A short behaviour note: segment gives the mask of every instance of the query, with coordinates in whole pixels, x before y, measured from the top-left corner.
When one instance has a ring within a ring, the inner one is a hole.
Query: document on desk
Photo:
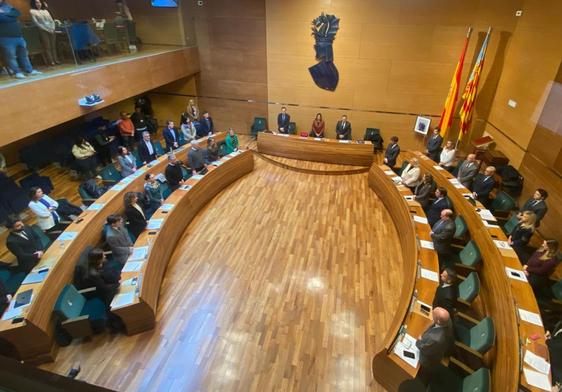
[[[518,310],[521,320],[539,326],[543,327],[543,325],[541,317],[539,314],[535,313],[519,308],[518,309]]]
[[[350,140],[339,140],[340,143],[350,143]]]
[[[128,261],[139,261],[144,260],[147,258],[148,252],[148,246],[143,246],[141,247],[137,247],[133,248],[133,252],[129,258]]]
[[[527,279],[525,274],[523,270],[519,270],[508,267],[505,267],[506,273],[509,278],[525,282],[527,282]]]
[[[500,249],[510,250],[512,249],[508,242],[506,241],[498,240],[494,240],[495,245]]]
[[[415,196],[411,195],[405,195],[404,198],[406,201],[413,201],[415,200]]]
[[[28,302],[24,305],[23,305],[16,307],[16,298],[13,298],[10,302],[9,306],[8,307],[5,311],[2,316],[2,320],[9,320],[23,315],[23,310],[29,306],[32,302],[33,298],[33,292],[30,297]]]
[[[434,249],[434,245],[432,241],[422,240],[420,240],[420,244],[422,248],[430,249]]]
[[[216,160],[218,161],[214,161],[210,164],[217,167],[223,164],[224,162],[225,161]]]
[[[158,219],[151,219],[149,220],[146,228],[149,230],[157,230],[161,228],[162,224],[164,219],[162,218]]]
[[[160,210],[167,212],[171,211],[173,209],[174,205],[175,204],[163,204],[160,206]]]
[[[536,370],[544,374],[548,374],[550,371],[550,363],[542,357],[539,356],[527,349],[524,356],[524,362]]]
[[[192,187],[193,186],[187,184],[185,185],[180,186],[179,190],[180,189],[186,191],[190,190]]]
[[[102,209],[104,207],[105,203],[93,203],[86,209],[92,211],[96,211]]]
[[[39,283],[43,281],[47,275],[49,271],[49,268],[40,268],[42,269],[33,270],[28,274],[22,282],[21,285]]]
[[[109,190],[114,191],[120,191],[124,189],[125,187],[125,183],[117,183]]]
[[[394,171],[390,170],[386,170],[383,172],[387,175],[391,176],[395,176],[397,174]]]
[[[320,138],[314,138],[315,141],[321,141],[324,139]]]
[[[499,228],[499,226],[497,225],[492,224],[488,222],[489,221],[483,219],[482,221],[486,227],[491,228]]]
[[[496,219],[492,213],[489,210],[485,209],[480,209],[479,211],[477,210],[478,213],[482,219],[492,221],[496,221]]]
[[[111,308],[113,309],[121,307],[132,304],[134,302],[135,296],[135,291],[126,291],[128,292],[118,294],[114,297],[111,303]]]
[[[288,137],[289,137],[289,134],[278,133],[277,136]]]
[[[536,387],[542,390],[548,391],[552,391],[552,386],[548,376],[542,373],[524,367],[523,369],[526,380],[529,385]]]
[[[203,177],[203,175],[199,174],[197,174],[192,176],[188,179],[191,179],[197,181],[201,180]]]
[[[427,218],[415,215],[413,215],[413,217],[414,221],[420,223],[424,224],[428,224],[428,222]]]
[[[435,282],[439,282],[439,276],[437,272],[426,269],[425,268],[421,268],[421,277]]]
[[[397,342],[393,349],[394,353],[408,364],[414,368],[417,368],[419,360],[419,350],[416,346],[416,339],[409,335],[405,334],[402,340]]]
[[[124,266],[122,270],[122,272],[137,272],[141,270],[144,263],[144,261],[128,261]]]
[[[392,181],[397,184],[400,184],[402,179],[401,178],[400,176],[396,176],[392,178]]]
[[[152,161],[147,164],[147,168],[148,166],[149,168],[154,166],[155,165],[159,163],[158,159],[156,159]]]
[[[75,239],[77,235],[77,232],[71,231],[66,231],[62,233],[57,237],[57,241],[71,241]]]
[[[437,170],[445,170],[444,168],[439,165],[434,165],[433,168]]]

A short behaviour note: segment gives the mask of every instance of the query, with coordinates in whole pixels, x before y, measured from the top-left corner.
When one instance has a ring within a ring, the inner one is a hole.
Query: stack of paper
[[[444,168],[439,165],[434,165],[434,167],[433,165],[434,169],[439,170],[445,170]]]
[[[457,180],[459,179],[453,178],[453,179],[449,179],[452,185],[453,184],[455,188],[461,189],[465,187]]]
[[[135,291],[126,291],[128,292],[118,294],[114,297],[111,306],[112,309],[121,307],[132,304],[135,298]]]
[[[133,248],[133,252],[129,258],[128,261],[139,261],[144,260],[147,258],[148,252],[148,246],[143,246],[141,247],[137,247]]]
[[[524,271],[520,270],[513,269],[509,267],[505,267],[506,273],[509,278],[522,281],[527,282],[527,279],[525,274]]]
[[[542,357],[535,354],[530,350],[526,350],[524,357],[524,362],[536,370],[544,374],[548,374],[550,371],[550,363]]]
[[[122,272],[137,272],[141,270],[143,265],[144,261],[128,261],[124,266],[122,270]]]
[[[421,268],[421,277],[435,282],[439,282],[439,276],[437,272],[426,269],[425,268]]]
[[[548,376],[542,373],[534,371],[524,367],[524,374],[528,384],[530,385],[546,391],[552,391],[552,386]]]
[[[494,240],[495,245],[500,249],[503,249],[508,250],[512,249],[508,242],[499,240]]]
[[[77,232],[71,231],[66,231],[62,233],[57,237],[57,241],[71,241],[75,239],[77,235]]]
[[[174,206],[174,204],[162,204],[160,207],[161,210],[164,211],[169,212]]]
[[[203,175],[199,174],[198,174],[191,176],[190,179],[198,181],[202,179],[203,177]]]
[[[118,183],[114,185],[111,189],[113,191],[120,191],[124,189],[125,188],[125,184],[123,183]]]
[[[518,310],[521,320],[539,326],[543,327],[542,320],[540,314],[539,314],[532,312],[519,308]]]
[[[422,248],[430,249],[434,249],[434,246],[432,241],[420,240],[420,244]]]
[[[92,211],[100,210],[106,204],[104,203],[93,203],[86,209]]]
[[[481,210],[477,210],[477,211],[481,218],[485,220],[496,221],[496,219],[492,213],[489,210],[485,209],[479,209]]]
[[[383,172],[387,175],[394,176],[397,174],[394,171],[390,170],[386,170]]]
[[[348,140],[339,140],[340,143],[350,143],[350,141]]]
[[[413,217],[414,221],[420,223],[424,224],[428,224],[428,222],[427,218],[415,215],[413,215]]]
[[[409,335],[405,334],[402,340],[396,343],[393,351],[397,355],[408,364],[416,369],[419,361],[419,350],[416,346],[416,339]]]
[[[157,230],[161,227],[163,222],[163,218],[159,218],[161,219],[151,219],[149,220],[146,228],[149,230]]]
[[[47,275],[49,271],[49,268],[42,268],[38,269],[35,269],[30,272],[22,282],[21,284],[23,285],[30,284],[39,283],[43,281]]]

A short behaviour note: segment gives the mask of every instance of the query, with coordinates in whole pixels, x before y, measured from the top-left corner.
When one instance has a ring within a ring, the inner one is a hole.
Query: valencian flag
[[[458,141],[461,141],[463,137],[468,131],[471,123],[474,104],[476,98],[478,86],[482,71],[486,52],[491,30],[491,28],[489,28],[473,69],[464,91],[462,98],[464,101],[460,111],[460,130],[458,138]]]
[[[440,135],[444,138],[450,126],[451,126],[455,110],[456,102],[457,102],[459,89],[465,57],[470,37],[472,31],[472,27],[470,27],[465,38],[464,46],[462,51],[453,76],[448,94],[440,120],[438,127],[440,130]]]

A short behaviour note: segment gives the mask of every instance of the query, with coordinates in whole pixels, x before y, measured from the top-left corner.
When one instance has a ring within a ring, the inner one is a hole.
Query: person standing
[[[209,164],[218,160],[219,158],[219,147],[215,139],[211,137],[207,139],[207,147],[204,153],[205,161],[208,165]]]
[[[21,219],[15,218],[13,219],[9,218],[6,224],[6,226],[10,231],[6,240],[6,245],[9,251],[16,256],[18,263],[17,270],[27,273],[32,270],[42,257],[44,253],[44,249],[42,245],[39,236],[29,227],[24,224]]]
[[[476,158],[476,154],[469,154],[466,159],[461,165],[457,174],[457,178],[462,185],[467,189],[471,189],[472,183],[474,178],[478,172],[478,167],[475,162]]]
[[[187,106],[187,115],[192,122],[194,121],[198,121],[199,119],[199,109],[197,105],[195,103],[193,99],[190,99]]]
[[[136,239],[142,232],[146,227],[147,223],[146,214],[142,206],[140,205],[137,194],[134,192],[127,192],[124,197],[125,211],[125,216],[127,220],[127,227],[131,235]]]
[[[440,134],[440,130],[437,126],[433,132],[432,136],[429,137],[426,148],[426,155],[430,158],[437,163],[439,163],[440,156],[441,150],[441,146],[443,139]]]
[[[131,120],[133,124],[135,129],[134,134],[135,141],[139,141],[142,137],[143,132],[148,131],[148,121],[146,115],[142,111],[141,107],[135,107],[135,112],[131,116]]]
[[[144,187],[145,197],[147,197],[149,202],[149,206],[146,210],[146,216],[148,220],[154,213],[163,203],[163,197],[160,185],[153,173],[147,173],[145,176],[145,182]]]
[[[524,211],[519,217],[519,222],[512,231],[509,236],[507,242],[517,254],[521,262],[525,265],[528,255],[528,251],[527,246],[535,230],[536,215],[530,211]]]
[[[559,262],[557,255],[559,244],[557,240],[545,240],[540,248],[532,255],[523,268],[526,276],[536,295],[539,295],[543,289],[549,287],[549,276],[556,268]]]
[[[57,210],[59,206],[58,202],[43,193],[42,189],[38,187],[30,187],[29,194],[30,201],[28,206],[37,218],[37,225],[52,239],[56,238],[59,234],[58,231],[63,230],[65,226],[62,222],[63,218],[58,212]],[[53,232],[57,232],[52,235],[50,234]]]
[[[325,123],[322,117],[322,113],[317,113],[317,114],[312,124],[311,129],[309,136],[311,137],[320,138],[324,138],[325,134]]]
[[[158,157],[154,143],[151,140],[150,134],[148,131],[144,131],[142,135],[142,139],[138,145],[138,151],[140,159],[143,165],[153,161]]]
[[[458,297],[458,287],[456,281],[457,274],[453,269],[445,268],[440,275],[440,283],[436,290],[433,301],[432,306],[434,308],[440,307],[446,309],[449,313],[449,315],[454,315]]]
[[[165,177],[169,187],[172,192],[179,188],[184,182],[183,177],[183,173],[181,167],[182,162],[177,160],[174,154],[168,154],[168,164],[165,170]]]
[[[496,184],[495,178],[494,177],[496,170],[494,166],[487,166],[483,174],[477,174],[473,182],[472,187],[472,192],[473,198],[479,201],[488,209],[490,208],[491,204],[490,194],[494,188]]]
[[[278,124],[278,130],[279,132],[284,134],[288,134],[289,130],[290,120],[290,116],[286,111],[286,107],[282,107],[281,109],[281,113],[278,114],[277,122]]]
[[[432,227],[430,234],[434,244],[434,248],[438,255],[440,267],[442,267],[448,260],[451,254],[451,243],[455,234],[456,226],[453,217],[453,211],[449,209],[443,209],[440,215],[440,219]]]
[[[41,0],[31,0],[30,5],[31,6],[30,13],[32,22],[39,28],[39,34],[44,52],[50,65],[60,64],[58,60],[56,44],[56,25],[50,13],[47,9],[43,8],[43,4]]]
[[[112,214],[107,217],[107,222],[108,226],[105,239],[111,250],[113,258],[116,262],[123,266],[133,251],[133,243],[128,232],[126,226],[125,228],[123,218],[117,214]]]
[[[132,150],[134,140],[135,128],[133,122],[125,112],[120,112],[120,119],[118,122],[118,127],[124,146]]]
[[[233,129],[229,127],[228,133],[225,140],[225,152],[227,155],[233,152],[238,150],[239,146],[239,143],[237,135],[235,134]]]
[[[22,35],[22,30],[18,18],[21,14],[19,10],[9,4],[4,0],[0,0],[0,47],[3,53],[5,63],[11,70],[17,79],[24,79],[27,75],[38,75],[42,73],[34,69],[29,59],[29,55],[27,49],[27,44]]]
[[[545,201],[548,196],[548,193],[545,189],[537,188],[532,197],[526,201],[519,211],[518,215],[520,216],[524,211],[531,211],[535,213],[536,217],[536,227],[539,227],[541,221],[544,217],[547,211],[548,211],[548,207]]]
[[[400,153],[400,148],[398,144],[399,140],[397,136],[392,136],[390,140],[391,140],[391,143],[387,146],[384,157],[384,163],[392,169],[396,166],[396,162],[398,157]]]
[[[189,166],[192,171],[192,175],[200,174],[204,174],[206,171],[206,166],[202,151],[197,140],[191,142],[191,147],[188,153],[188,162]]]
[[[199,138],[213,134],[215,132],[214,127],[213,121],[208,112],[204,112],[203,115],[202,119],[200,121],[200,132],[197,134]]]
[[[347,119],[346,115],[341,116],[341,120],[337,122],[336,129],[336,136],[338,140],[351,140],[352,135],[352,131],[351,124]]]
[[[441,212],[445,209],[450,209],[450,204],[447,198],[447,190],[439,186],[435,191],[435,195],[436,199],[429,205],[426,211],[426,215],[428,222],[431,227],[441,218]]]
[[[425,210],[429,204],[430,200],[430,197],[434,194],[435,190],[435,184],[432,175],[428,173],[423,175],[422,182],[416,186],[414,190],[415,200],[420,203],[421,207]]]
[[[118,162],[120,166],[120,172],[123,178],[127,177],[133,173],[137,170],[136,163],[136,159],[129,151],[126,147],[120,146],[118,149]]]
[[[168,119],[166,127],[163,132],[163,136],[165,140],[166,146],[166,151],[169,152],[174,150],[179,147],[179,134],[177,130],[174,126],[174,122]]]
[[[418,158],[412,158],[408,164],[404,169],[401,174],[401,184],[413,189],[422,181],[420,179],[421,175],[421,170]]]
[[[189,117],[186,117],[184,121],[181,125],[181,131],[183,135],[184,139],[187,144],[191,143],[193,140],[197,139],[197,134],[196,129],[193,123],[190,119]]]
[[[447,141],[445,146],[440,154],[439,165],[449,172],[452,172],[454,168],[454,164],[456,152],[454,145],[452,141]]]
[[[105,132],[107,128],[105,125],[97,126],[96,132],[94,135],[95,144],[98,149],[98,155],[103,166],[110,164],[112,161],[111,157],[113,152],[111,151],[113,142],[115,140],[115,136],[108,136]]]

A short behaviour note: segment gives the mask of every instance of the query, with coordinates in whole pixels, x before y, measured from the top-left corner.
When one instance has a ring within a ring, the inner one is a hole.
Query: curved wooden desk
[[[540,320],[540,311],[531,287],[527,282],[509,278],[506,271],[506,267],[522,272],[522,266],[513,249],[500,249],[495,241],[507,241],[506,236],[496,222],[485,222],[481,216],[487,210],[478,201],[474,207],[465,196],[471,192],[459,184],[454,184],[454,176],[441,168],[426,156],[418,152],[407,152],[403,154],[405,159],[417,157],[424,171],[430,173],[438,185],[447,189],[448,195],[454,206],[456,214],[461,214],[467,225],[472,239],[478,247],[482,256],[482,269],[479,275],[481,282],[481,297],[487,314],[493,319],[496,332],[495,356],[489,365],[492,376],[492,391],[516,391],[521,386],[528,390],[538,391],[541,390],[528,384],[522,370],[524,365],[523,356],[527,350],[548,360],[548,352],[544,339],[544,327],[521,320],[519,308],[537,314]]]
[[[407,362],[396,353],[395,349],[401,352],[401,342],[407,333],[415,339],[433,322],[429,313],[424,313],[420,306],[420,302],[431,307],[436,289],[439,283],[439,266],[436,251],[422,246],[420,240],[432,242],[430,235],[431,228],[427,223],[423,209],[418,202],[407,200],[412,198],[412,193],[407,187],[394,184],[393,179],[397,175],[386,166],[378,166],[374,164],[370,169],[368,179],[370,187],[382,201],[391,216],[397,231],[400,235],[402,254],[402,260],[404,267],[404,284],[396,314],[388,330],[384,343],[383,349],[376,354],[372,362],[373,375],[377,382],[390,391],[397,391],[400,383],[407,379],[416,377],[420,364],[414,365]],[[432,275],[432,279],[425,278]]]
[[[14,296],[21,292],[32,289],[33,295],[31,303],[23,311],[21,319],[0,320],[0,336],[13,346],[19,359],[34,363],[40,363],[54,360],[56,347],[53,343],[54,327],[52,316],[54,305],[61,291],[65,285],[72,281],[75,265],[83,250],[86,245],[97,244],[101,241],[101,232],[107,216],[114,213],[121,213],[124,209],[123,198],[125,193],[131,191],[143,192],[145,173],[162,173],[167,165],[167,155],[148,165],[141,167],[133,174],[125,178],[114,186],[85,211],[80,216],[78,220],[67,227],[64,233],[47,249],[38,266],[46,266],[50,267],[48,274],[41,283],[22,285]],[[189,145],[185,145],[174,152],[183,159],[186,154]],[[224,141],[226,134],[222,132],[214,136],[218,142]],[[62,236],[72,236],[72,239],[61,240]],[[199,141],[206,141],[205,137]]]
[[[260,153],[284,157],[294,159],[337,164],[364,166],[369,167],[373,162],[373,145],[368,140],[361,144],[356,141],[339,141],[335,139],[305,137],[283,134],[276,134],[260,132],[257,140],[258,150]]]
[[[186,183],[192,187],[188,190],[178,189],[167,198],[164,206],[157,210],[151,220],[162,220],[161,227],[157,230],[144,230],[135,243],[135,247],[148,247],[147,257],[142,263],[141,270],[134,272],[122,272],[122,284],[119,292],[112,302],[112,312],[120,316],[125,325],[128,335],[139,333],[154,327],[161,283],[167,266],[176,244],[191,221],[203,207],[221,191],[229,185],[253,170],[254,166],[253,153],[248,150],[243,152],[236,152],[222,158],[220,166],[209,166],[209,172],[199,180],[189,179]],[[131,260],[125,266],[133,264],[139,262]],[[136,280],[136,285],[131,283]]]

